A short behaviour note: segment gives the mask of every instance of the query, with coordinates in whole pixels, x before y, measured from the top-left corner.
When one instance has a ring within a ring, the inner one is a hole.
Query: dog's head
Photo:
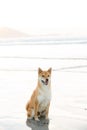
[[[38,76],[39,82],[43,85],[49,85],[51,78],[51,73],[52,69],[50,68],[46,71],[44,71],[40,68],[38,68]]]

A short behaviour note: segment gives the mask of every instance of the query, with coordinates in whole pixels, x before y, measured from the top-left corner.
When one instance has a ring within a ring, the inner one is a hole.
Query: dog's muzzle
[[[46,81],[42,80],[41,80],[44,85],[48,85],[49,81],[49,79],[44,80]]]

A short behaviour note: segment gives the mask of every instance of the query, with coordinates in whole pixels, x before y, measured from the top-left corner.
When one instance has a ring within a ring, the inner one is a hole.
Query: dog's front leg
[[[35,120],[39,121],[38,116],[38,112],[39,104],[37,100],[35,103]]]
[[[50,103],[49,103],[46,109],[46,119],[48,119],[49,109]]]

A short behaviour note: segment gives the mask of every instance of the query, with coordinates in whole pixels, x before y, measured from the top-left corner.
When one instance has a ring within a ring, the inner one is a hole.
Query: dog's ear
[[[38,73],[39,75],[42,71],[42,69],[40,68],[38,68]]]
[[[52,68],[49,68],[48,71],[51,75]]]

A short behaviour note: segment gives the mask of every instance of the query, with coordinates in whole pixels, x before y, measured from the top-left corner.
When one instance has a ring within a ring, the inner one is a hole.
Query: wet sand
[[[26,120],[21,122],[21,119],[17,120],[6,120],[0,121],[0,130],[87,130],[87,122],[86,120],[82,121],[83,120],[77,119],[77,120],[72,118],[58,117],[53,117],[53,118],[48,120],[42,119],[39,122],[34,120],[30,120],[26,119]]]

